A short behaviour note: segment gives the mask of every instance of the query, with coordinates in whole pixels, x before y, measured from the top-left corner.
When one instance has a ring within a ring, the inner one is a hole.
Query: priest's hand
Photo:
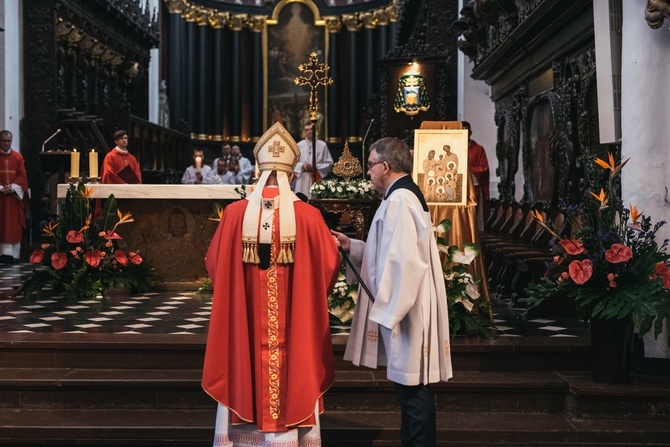
[[[341,250],[348,253],[351,247],[351,240],[349,237],[342,233],[331,230],[331,232],[333,235],[335,239],[337,247],[343,249]]]

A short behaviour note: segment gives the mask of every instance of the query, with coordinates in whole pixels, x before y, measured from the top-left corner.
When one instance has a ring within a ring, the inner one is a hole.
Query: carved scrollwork
[[[648,0],[646,6],[644,14],[645,19],[650,27],[653,29],[657,29],[663,26],[665,19],[670,19],[670,1],[666,0]]]

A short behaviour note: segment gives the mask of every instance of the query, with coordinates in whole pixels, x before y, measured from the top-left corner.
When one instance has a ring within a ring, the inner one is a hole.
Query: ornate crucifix
[[[318,92],[317,90],[320,85],[329,85],[333,83],[333,79],[327,76],[327,72],[329,68],[327,64],[319,62],[317,53],[312,52],[307,63],[299,64],[298,70],[310,76],[300,76],[295,79],[296,85],[304,86],[306,85],[310,87],[310,98],[309,103],[310,120],[312,124],[312,179],[313,183],[317,181],[317,175],[318,171],[316,165],[316,128],[318,108]]]

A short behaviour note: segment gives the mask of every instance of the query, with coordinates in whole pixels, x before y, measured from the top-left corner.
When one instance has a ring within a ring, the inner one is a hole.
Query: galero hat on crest
[[[288,174],[293,172],[294,168],[300,157],[300,152],[294,140],[286,129],[279,123],[275,123],[260,138],[253,151],[261,174],[259,180],[255,186],[253,192],[246,198],[249,202],[246,209],[243,224],[242,242],[243,246],[243,262],[256,264],[260,263],[258,248],[259,243],[272,243],[272,236],[276,223],[274,218],[275,210],[279,209],[280,248],[275,261],[281,264],[293,263],[293,257],[296,235],[295,211],[293,203],[300,200],[290,189]],[[279,194],[271,199],[263,199],[263,190],[272,171],[276,172]]]

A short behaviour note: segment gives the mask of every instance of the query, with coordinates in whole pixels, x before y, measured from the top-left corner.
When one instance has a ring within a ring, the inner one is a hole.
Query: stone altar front
[[[158,289],[195,289],[206,275],[204,260],[209,244],[218,224],[213,218],[213,203],[218,202],[222,207],[242,197],[234,190],[241,187],[234,185],[133,185],[90,184],[89,187],[94,189],[90,198],[105,200],[112,194],[117,200],[119,211],[131,213],[135,221],[129,224],[120,225],[117,230],[123,239],[119,245],[125,249],[137,250],[155,270],[156,276],[154,287]],[[69,185],[61,183],[58,187],[58,199],[65,199]],[[251,187],[246,186],[247,190],[251,192]]]

